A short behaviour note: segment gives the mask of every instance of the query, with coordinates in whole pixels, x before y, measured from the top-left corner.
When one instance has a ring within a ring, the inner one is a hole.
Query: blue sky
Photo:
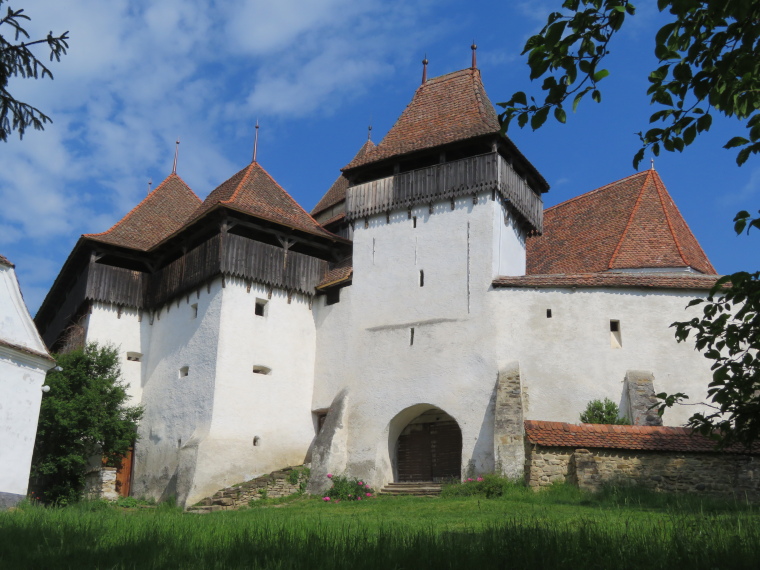
[[[16,135],[0,148],[0,252],[15,263],[27,303],[34,314],[80,234],[105,231],[146,195],[150,178],[155,185],[171,172],[175,137],[181,138],[178,173],[201,198],[250,161],[255,120],[261,123],[258,161],[309,211],[364,142],[370,122],[377,143],[401,113],[421,80],[421,61],[427,53],[430,77],[469,67],[473,38],[478,45],[478,62],[488,94],[494,103],[508,99],[515,90],[540,93],[520,53],[527,38],[540,29],[548,13],[561,4],[560,0],[513,1],[415,0],[229,0],[225,2],[190,0],[71,0],[12,0],[5,5],[24,8],[33,21],[27,27],[34,37],[70,30],[70,53],[52,67],[56,80],[15,80],[10,87],[15,96],[42,109],[55,120],[42,132],[29,132],[21,142]],[[652,37],[663,21],[653,0],[641,0],[637,12],[613,44],[601,104],[586,101],[564,126],[549,121],[540,131],[512,128],[508,134],[552,186],[544,201],[548,207],[633,173],[631,160],[639,145],[636,132],[648,127],[647,74],[655,65]],[[760,208],[760,162],[754,157],[739,169],[733,152],[720,148],[731,136],[743,134],[738,121],[716,120],[711,131],[681,154],[665,153],[654,164],[695,235],[720,274],[758,267],[758,237],[735,237],[731,221],[737,210]]]

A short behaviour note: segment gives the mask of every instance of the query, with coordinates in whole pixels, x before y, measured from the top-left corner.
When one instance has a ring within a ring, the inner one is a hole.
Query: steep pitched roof
[[[716,452],[716,443],[709,438],[682,427],[583,424],[577,425],[566,423],[530,420],[526,420],[524,424],[526,436],[530,443],[548,447],[604,448],[636,450],[699,452]],[[720,451],[731,453],[760,453],[760,445],[754,445],[750,451],[740,445],[734,445]]]
[[[349,257],[341,261],[330,265],[329,269],[316,288],[318,289],[322,289],[348,281],[352,276],[353,272],[352,261],[352,257]]]
[[[346,192],[349,182],[345,175],[341,174],[326,193],[312,210],[311,215],[315,216],[321,212],[346,199]],[[352,162],[364,156],[367,152],[376,147],[371,140],[367,140],[351,161]]]
[[[543,235],[530,238],[527,243],[527,274],[570,274],[593,273],[619,269],[664,268],[692,268],[705,274],[716,274],[715,270],[675,205],[656,171],[648,170],[625,178],[545,210]]]
[[[193,215],[193,219],[197,219],[216,205],[221,205],[267,220],[292,228],[313,234],[333,238],[337,237],[321,227],[258,163],[253,162],[238,172],[210,193]]]
[[[500,130],[497,115],[484,89],[479,70],[469,68],[428,80],[417,89],[412,100],[395,124],[376,147],[362,156],[355,157],[344,170],[396,156],[489,134],[497,134]]]
[[[569,287],[586,288],[648,288],[706,291],[712,289],[719,277],[715,275],[702,275],[694,273],[673,274],[669,273],[643,273],[633,272],[617,273],[604,273],[532,275],[516,276],[502,276],[495,278],[492,284],[494,288],[565,288]]]
[[[85,234],[83,237],[96,241],[143,251],[147,251],[183,226],[197,209],[201,201],[178,175],[172,173],[142,201],[117,223],[106,232],[95,234]]]
[[[3,265],[10,267],[14,267],[14,266],[7,258],[2,255],[0,255],[0,264]]]

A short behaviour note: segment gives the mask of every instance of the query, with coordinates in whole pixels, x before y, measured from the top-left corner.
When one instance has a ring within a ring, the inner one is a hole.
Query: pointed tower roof
[[[210,193],[193,215],[193,219],[197,219],[217,205],[224,206],[253,216],[316,235],[335,238],[333,234],[323,228],[256,162],[252,162],[223,183]]]
[[[692,268],[704,274],[716,274],[715,270],[682,216],[655,170],[649,170],[628,177],[572,199],[546,210],[544,214],[544,232],[542,236],[530,238],[527,243],[527,274],[579,274],[629,269],[666,268]]]
[[[349,182],[345,175],[341,174],[326,193],[312,210],[311,215],[316,216],[321,212],[346,199],[346,192]],[[375,148],[375,144],[368,139],[354,157],[352,162],[361,158],[370,151]]]
[[[484,89],[479,70],[469,68],[428,80],[417,89],[412,100],[395,124],[376,147],[362,156],[357,156],[343,169],[345,170],[392,157],[465,140],[484,135],[499,133],[500,127],[497,115]]]
[[[143,251],[147,251],[183,226],[197,209],[201,201],[178,175],[172,173],[142,201],[117,223],[105,232],[96,234],[86,234],[82,237],[95,241]]]

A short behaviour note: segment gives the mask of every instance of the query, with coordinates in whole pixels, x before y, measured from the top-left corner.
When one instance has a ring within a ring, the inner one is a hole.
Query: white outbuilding
[[[26,496],[41,401],[46,373],[55,364],[37,330],[26,306],[18,284],[13,264],[0,254],[0,395],[0,487],[0,509],[13,506]]]

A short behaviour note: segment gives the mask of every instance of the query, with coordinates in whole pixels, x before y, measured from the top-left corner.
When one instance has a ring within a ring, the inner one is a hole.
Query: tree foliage
[[[42,401],[32,464],[32,488],[46,502],[68,502],[77,500],[82,494],[87,466],[92,457],[104,457],[108,466],[118,466],[122,458],[136,439],[136,425],[142,414],[142,408],[126,406],[128,396],[122,383],[117,349],[90,343],[86,348],[55,356],[61,370],[50,370],[45,381],[51,388]]]
[[[658,125],[638,133],[643,146],[633,158],[636,169],[648,148],[656,156],[663,150],[680,152],[694,141],[699,133],[709,130],[714,112],[739,119],[747,129],[744,135],[732,137],[723,148],[737,148],[737,164],[742,165],[751,154],[760,152],[760,2],[753,0],[657,0],[660,12],[666,11],[673,16],[655,35],[654,52],[660,64],[648,77],[650,84],[647,94],[657,109],[650,117],[650,122]],[[509,101],[499,104],[505,109],[500,116],[505,132],[514,117],[521,128],[528,124],[535,130],[545,122],[551,110],[558,121],[565,123],[567,105],[575,111],[582,99],[589,94],[594,101],[601,102],[599,83],[610,74],[602,65],[610,52],[611,43],[627,18],[635,15],[635,6],[629,0],[565,0],[562,5],[565,12],[553,12],[542,30],[527,41],[523,54],[527,53],[531,79],[544,78],[541,89],[546,92],[541,102],[518,91]]]
[[[53,122],[47,115],[31,105],[17,100],[8,90],[11,77],[33,78],[46,77],[53,79],[52,71],[36,56],[32,49],[45,43],[49,50],[50,61],[60,61],[61,56],[66,54],[68,47],[68,31],[55,37],[51,31],[44,39],[27,41],[30,37],[24,26],[25,22],[31,20],[22,9],[16,10],[8,7],[5,16],[0,19],[0,140],[7,141],[9,134],[16,129],[21,138],[29,126],[42,131],[45,123]],[[0,0],[1,9],[5,0]]]
[[[620,417],[620,412],[618,407],[614,402],[607,398],[603,400],[593,400],[588,403],[584,412],[580,414],[580,419],[581,423],[598,424],[630,425],[630,421],[624,417]]]

